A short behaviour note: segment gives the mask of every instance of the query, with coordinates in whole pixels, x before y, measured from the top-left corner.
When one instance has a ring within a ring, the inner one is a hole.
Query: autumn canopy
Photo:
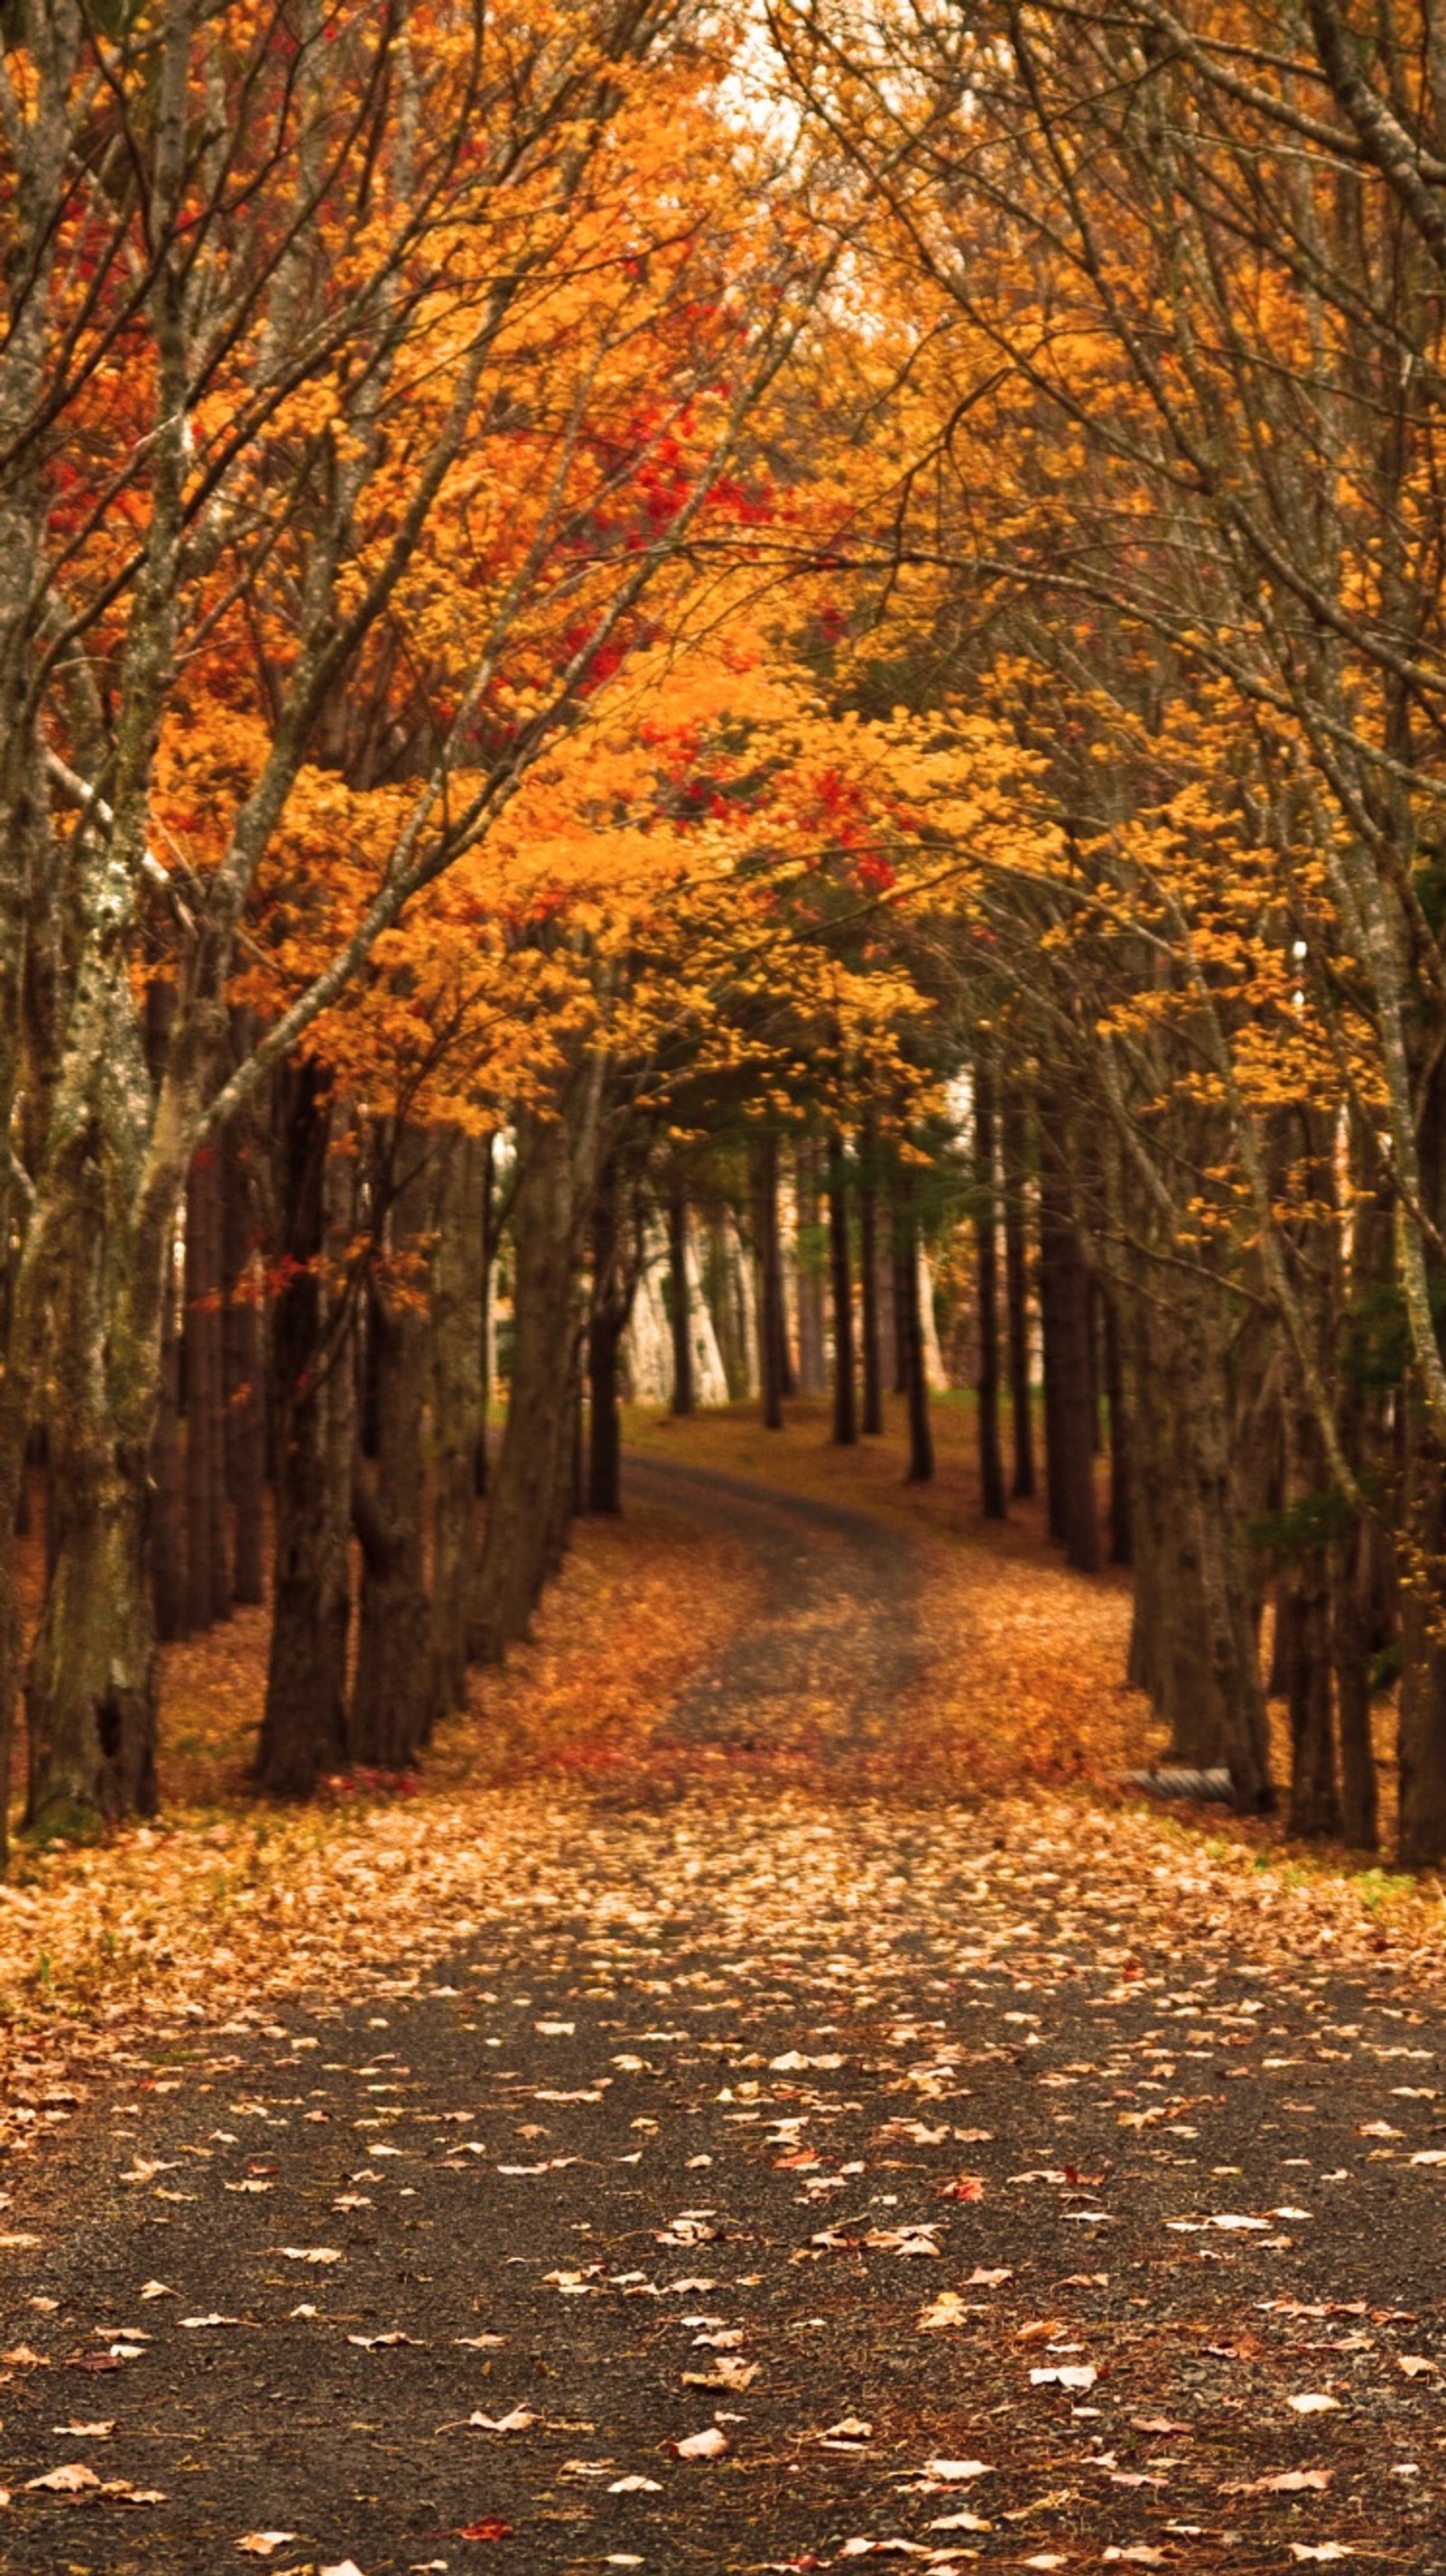
[[[997,1520],[1043,1483],[1051,1535],[1078,1571],[1133,1567],[1130,1669],[1181,1764],[1225,1775],[1238,1809],[1374,1849],[1383,1762],[1403,1861],[1446,1860],[1446,637],[1441,633],[1446,106],[1433,13],[1334,0],[897,7],[885,0],[714,9],[686,0],[2,0],[0,46],[0,1778],[23,1744],[25,1826],[54,1837],[155,1808],[163,1644],[264,1599],[270,1615],[257,1784],[296,1797],[358,1765],[403,1775],[530,1626],[577,1512],[619,1509],[620,1407],[822,1395],[845,1447],[903,1398],[913,1479],[931,1476],[930,1385],[973,1386],[981,1511]],[[1283,1704],[1290,1776],[1271,1763],[1270,1701]]]

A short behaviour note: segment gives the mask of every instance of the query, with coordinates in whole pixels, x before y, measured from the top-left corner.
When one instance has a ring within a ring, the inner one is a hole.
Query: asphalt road
[[[697,1794],[617,1812],[577,1892],[391,1993],[167,2042],[17,2181],[4,2224],[0,2567],[17,2571],[392,2570],[803,2569],[883,2556],[905,2563],[1071,2571],[1111,2564],[1251,2571],[1358,2558],[1362,2567],[1446,2571],[1445,2011],[1286,1957],[1149,1949],[1098,1855],[1002,1838],[991,1809],[861,1801],[833,1778],[839,1749],[879,1737],[916,1673],[907,1542],[866,1521],[668,1470],[670,1495],[748,1537],[768,1570],[759,1611],[662,1723],[699,1761]],[[797,1751],[807,1778],[710,1788],[708,1753],[754,1742]]]

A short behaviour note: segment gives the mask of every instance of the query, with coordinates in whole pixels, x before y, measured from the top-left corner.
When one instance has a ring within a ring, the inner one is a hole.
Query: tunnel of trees
[[[929,1404],[942,1376],[972,1389],[984,1519],[1043,1504],[1050,1539],[1083,1580],[1133,1580],[1130,1668],[1184,1764],[1227,1770],[1237,1807],[1369,1850],[1379,1838],[1374,1728],[1395,1727],[1402,1862],[1446,1860],[1446,992],[1440,485],[1446,133],[1423,27],[1320,1],[1232,18],[1140,0],[907,14],[850,2],[774,10],[748,55],[767,113],[740,112],[731,27],[687,0],[614,0],[514,19],[446,0],[409,12],[17,0],[0,14],[0,190],[7,241],[0,423],[0,1771],[22,1744],[27,1826],[59,1832],[155,1803],[161,1645],[264,1602],[271,1623],[256,1783],[298,1797],[349,1764],[404,1770],[530,1627],[578,1513],[621,1507],[621,1402],[819,1404],[820,1437],[868,1442],[897,1407],[915,1482],[934,1474]],[[1271,1781],[1268,1698],[1289,1712],[1289,1780]]]

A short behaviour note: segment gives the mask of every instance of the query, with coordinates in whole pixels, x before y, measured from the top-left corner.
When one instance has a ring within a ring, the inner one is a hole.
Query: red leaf
[[[502,2516],[490,2515],[454,2530],[452,2536],[475,2541],[499,2541],[513,2535],[513,2528]]]

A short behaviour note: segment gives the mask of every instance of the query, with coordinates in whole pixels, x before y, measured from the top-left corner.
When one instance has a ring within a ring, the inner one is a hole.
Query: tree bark
[[[981,1055],[974,1066],[974,1151],[976,1288],[978,1340],[977,1431],[982,1513],[986,1520],[1004,1520],[1007,1516],[999,1415],[1000,1387],[997,1277],[996,1114],[994,1079],[991,1067]]]
[[[1379,1847],[1379,1801],[1371,1716],[1370,1550],[1367,1529],[1355,1518],[1335,1547],[1331,1593],[1331,1647],[1335,1677],[1341,1777],[1341,1827],[1347,1843],[1356,1850],[1373,1851]]]
[[[1187,1452],[1193,1483],[1192,1502],[1205,1616],[1204,1637],[1220,1704],[1234,1800],[1241,1813],[1270,1813],[1275,1802],[1269,1767],[1269,1741],[1242,1538],[1231,1475],[1226,1404],[1228,1381],[1221,1295],[1211,1289],[1214,1311],[1190,1319],[1183,1338],[1187,1418],[1194,1432]]]
[[[1109,1562],[1127,1568],[1134,1563],[1133,1500],[1130,1414],[1121,1355],[1119,1314],[1114,1292],[1104,1291],[1104,1353],[1109,1432],[1110,1497],[1109,1502]]]
[[[670,1179],[668,1198],[669,1310],[673,1365],[672,1414],[682,1417],[690,1415],[694,1406],[690,1299],[687,1258],[688,1244],[688,1202],[683,1174],[675,1170]]]
[[[554,1483],[543,1568],[543,1584],[554,1580],[563,1567],[573,1519],[585,1508],[587,1471],[583,1416],[584,1324],[574,1305],[566,1364],[566,1385],[561,1432],[556,1455]]]
[[[1016,1499],[1032,1498],[1036,1489],[1030,1355],[1027,1209],[1026,1205],[1027,1121],[1022,1101],[1012,1087],[1006,1090],[1001,1125],[1006,1285],[1013,1448],[1012,1492]]]
[[[816,1397],[825,1391],[824,1242],[819,1216],[818,1147],[814,1139],[802,1139],[796,1148],[796,1204],[795,1267],[797,1303],[800,1393]]]
[[[1342,1830],[1333,1690],[1332,1612],[1329,1552],[1325,1540],[1302,1536],[1291,1549],[1277,1593],[1286,1636],[1286,1687],[1291,1743],[1289,1830],[1302,1837],[1336,1839]],[[1326,1460],[1315,1418],[1301,1406],[1289,1417],[1288,1502],[1300,1511],[1326,1499]]]
[[[266,1694],[256,1768],[258,1786],[279,1795],[308,1796],[322,1776],[341,1767],[347,1754],[346,1655],[350,1608],[349,1550],[354,1424],[351,1303],[343,1303],[323,1278],[323,1252],[341,1234],[343,1185],[329,1154],[333,1123],[328,1078],[312,1060],[286,1066],[276,1082],[274,1193],[279,1216],[281,1281],[273,1309],[272,1362],[276,1471],[273,1607]]]
[[[864,1133],[859,1185],[860,1239],[860,1314],[863,1388],[862,1429],[865,1435],[877,1435],[883,1432],[882,1375],[878,1281],[877,1179],[872,1128]]]
[[[214,1148],[203,1148],[193,1163],[186,1198],[183,1364],[188,1555],[188,1619],[192,1631],[203,1631],[229,1611],[229,1569],[224,1526],[224,1459],[221,1374],[222,1332],[219,1239],[218,1171]]]
[[[591,1067],[574,1079],[561,1112],[549,1119],[527,1112],[518,1121],[518,1165],[511,1214],[515,1267],[512,1372],[504,1437],[492,1484],[468,1641],[474,1661],[500,1664],[509,1645],[526,1637],[546,1578],[553,1540],[559,1475],[566,1471],[573,1430],[576,1277],[581,1239],[587,1223],[596,1161],[600,1068]]]
[[[766,1131],[758,1140],[754,1157],[754,1200],[759,1282],[757,1328],[763,1419],[766,1428],[783,1428],[784,1365],[786,1330],[778,1208],[778,1145],[776,1135]]]
[[[146,1558],[146,1475],[153,1432],[154,1374],[150,1374],[151,1406],[134,1412],[132,1438],[125,1437],[108,1378],[107,1332],[113,1315],[107,1268],[122,1258],[122,1246],[107,1242],[103,1179],[96,1159],[85,1155],[64,1194],[53,1275],[50,1400],[47,1407],[49,1580],[26,1685],[29,1749],[27,1824],[41,1831],[80,1829],[89,1820],[152,1812],[156,1804],[155,1737],[159,1677]],[[159,1311],[152,1369],[159,1366]]]
[[[477,1459],[483,1443],[483,1343],[477,1327],[484,1296],[485,1226],[482,1212],[489,1141],[456,1130],[434,1141],[433,1247],[430,1272],[432,1479],[432,1648],[439,1708],[462,1709],[467,1703],[467,1624],[476,1555],[475,1519]]]
[[[1446,1643],[1440,1635],[1439,1607],[1446,1556],[1446,1480],[1418,1388],[1408,1392],[1406,1528],[1414,1565],[1402,1588],[1401,1636],[1402,1666],[1398,1727],[1399,1804],[1398,1855],[1403,1867],[1431,1867],[1446,1861]]]
[[[356,1669],[349,1732],[350,1759],[385,1769],[407,1769],[430,1737],[438,1714],[439,1693],[424,1555],[424,1426],[432,1365],[425,1263],[433,1176],[425,1134],[408,1126],[390,1140],[387,1222],[382,1266],[371,1303],[376,1417],[375,1478],[369,1487],[358,1467],[352,1489],[353,1521],[363,1552]]]
[[[589,1399],[586,1498],[589,1511],[614,1516],[621,1511],[621,1426],[619,1404],[619,1357],[634,1298],[639,1266],[623,1236],[618,1176],[614,1168],[600,1180],[592,1221],[592,1292],[589,1319],[587,1360]]]
[[[923,1318],[921,1313],[918,1236],[908,1181],[901,1182],[895,1201],[891,1231],[894,1299],[902,1346],[909,1442],[906,1482],[921,1483],[933,1481],[934,1455],[930,1421]]]
[[[475,1494],[482,1499],[487,1493],[489,1468],[488,1432],[493,1382],[493,1307],[496,1252],[496,1138],[490,1134],[482,1140],[479,1228],[480,1238],[480,1291],[478,1303],[480,1402],[474,1478]]]
[[[1076,1228],[1063,1201],[1059,1179],[1046,1168],[1041,1187],[1040,1244],[1045,1347],[1047,1466],[1051,1532],[1062,1542],[1070,1565],[1091,1574],[1100,1568],[1100,1551],[1094,1475],[1093,1376],[1090,1346],[1090,1279]]]
[[[244,1138],[233,1120],[220,1139],[221,1164],[224,1430],[227,1489],[233,1516],[233,1597],[238,1604],[259,1604],[264,1598],[265,1432],[263,1327],[256,1258],[257,1218],[250,1121]]]
[[[847,1185],[843,1140],[836,1131],[829,1134],[827,1150],[827,1182],[834,1359],[833,1394],[833,1439],[836,1445],[853,1445],[857,1440],[852,1292]]]
[[[181,1343],[178,1322],[179,1293],[174,1248],[168,1260],[168,1276],[163,1294],[159,1399],[151,1452],[150,1560],[155,1628],[159,1642],[174,1642],[189,1633],[185,1511],[183,1507],[180,1414]]]

